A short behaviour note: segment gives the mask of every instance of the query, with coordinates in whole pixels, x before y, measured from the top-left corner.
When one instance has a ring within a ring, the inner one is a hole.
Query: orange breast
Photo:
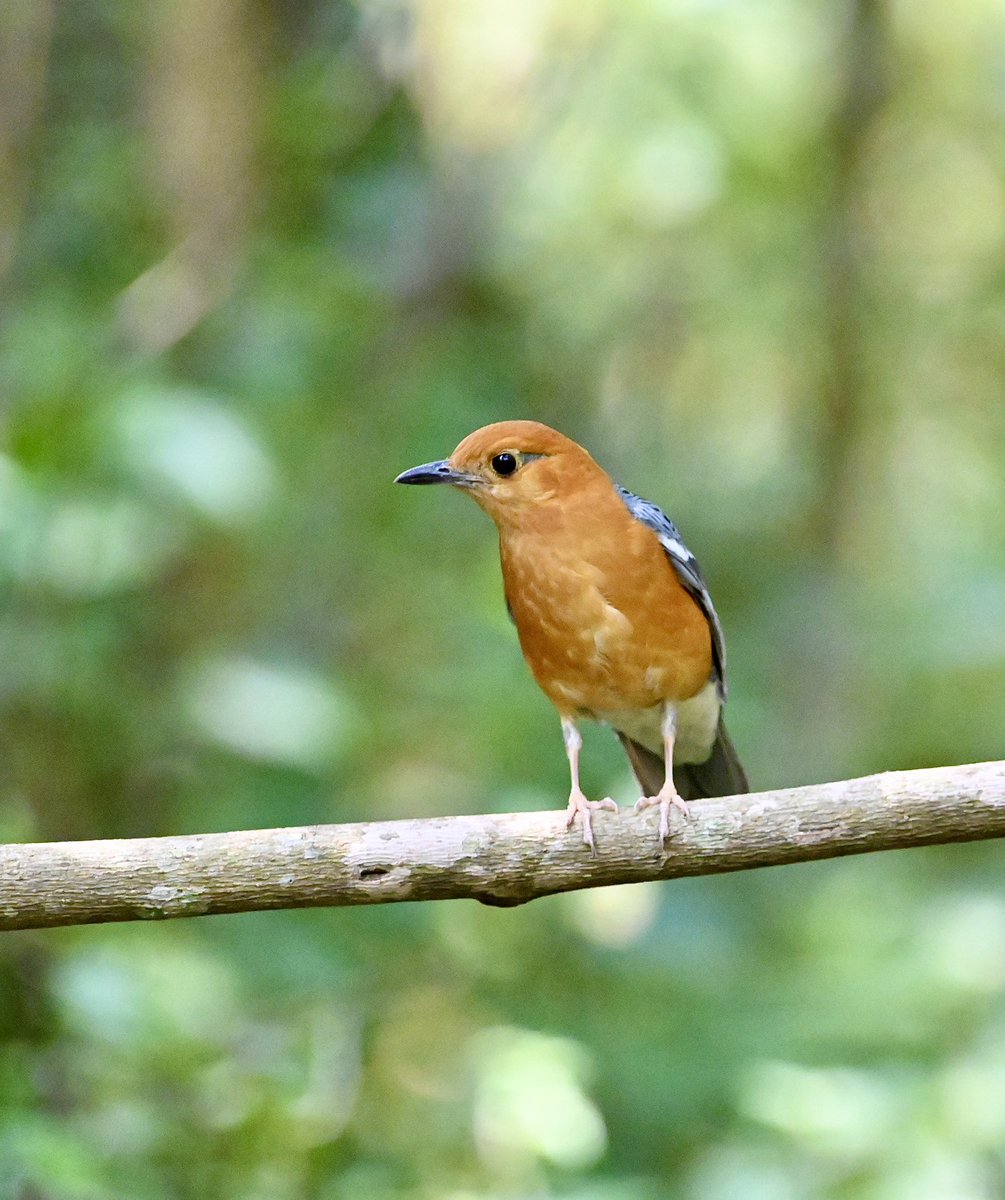
[[[500,543],[505,589],[525,656],[542,690],[564,715],[649,708],[665,700],[680,701],[694,696],[707,683],[712,671],[711,634],[704,614],[680,582],[654,532],[635,520],[612,490],[609,502],[565,509],[559,520],[549,519],[547,528],[524,524],[519,530],[500,528]]]

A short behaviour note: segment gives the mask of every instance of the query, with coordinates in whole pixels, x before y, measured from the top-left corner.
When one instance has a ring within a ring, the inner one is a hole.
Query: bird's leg
[[[656,796],[639,798],[635,806],[636,812],[658,804],[660,809],[659,836],[661,847],[669,835],[669,813],[672,806],[678,808],[685,817],[689,817],[689,807],[679,794],[673,780],[673,752],[676,738],[677,724],[677,710],[675,705],[666,702],[664,712],[662,728],[664,746],[665,778],[663,784]]]
[[[599,801],[589,801],[581,790],[579,779],[579,753],[582,746],[582,738],[575,723],[571,718],[563,717],[561,722],[565,746],[570,768],[571,780],[571,788],[568,806],[566,828],[571,829],[577,814],[581,817],[584,843],[589,847],[592,854],[596,853],[591,814],[593,810],[602,809],[618,812],[617,804],[609,797]]]

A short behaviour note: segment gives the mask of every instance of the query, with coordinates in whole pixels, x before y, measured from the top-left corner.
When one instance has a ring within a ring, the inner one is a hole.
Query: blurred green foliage
[[[693,0],[381,0],[176,0],[172,4],[32,1],[0,9],[0,385],[6,446],[0,459],[0,833],[6,840],[119,836],[563,805],[567,781],[557,722],[525,670],[502,606],[492,529],[475,509],[452,495],[404,493],[389,481],[493,419],[532,415],[585,442],[620,481],[666,506],[703,562],[727,630],[732,671],[731,728],[757,786],[1001,756],[1005,712],[1005,9],[991,2],[697,3]],[[577,1200],[990,1200],[1005,1193],[1005,892],[994,844],[559,897],[511,912],[458,902],[369,911],[284,913],[6,936],[0,945],[0,1196],[26,1200],[356,1200],[568,1197]],[[588,732],[584,782],[630,802],[633,786],[611,736]]]

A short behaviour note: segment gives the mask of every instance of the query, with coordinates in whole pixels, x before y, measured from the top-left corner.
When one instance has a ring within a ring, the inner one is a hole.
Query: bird
[[[589,801],[580,786],[581,720],[595,720],[614,728],[642,791],[635,809],[659,808],[658,843],[665,848],[672,808],[689,817],[688,800],[748,792],[748,780],[722,719],[727,695],[725,639],[703,575],[674,522],[656,505],[619,486],[582,446],[553,428],[532,420],[508,420],[487,425],[466,436],[447,459],[422,464],[398,474],[395,483],[414,485],[446,484],[468,494],[497,526],[505,600],[532,675],[559,714],[571,780],[565,828],[580,818],[584,843],[596,855],[592,816],[597,809],[618,810],[612,798]]]

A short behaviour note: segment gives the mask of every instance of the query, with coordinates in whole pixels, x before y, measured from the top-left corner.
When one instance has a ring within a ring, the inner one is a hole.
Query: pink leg
[[[637,812],[649,807],[660,806],[659,836],[661,848],[669,834],[669,813],[672,806],[678,808],[686,818],[690,815],[687,803],[680,797],[673,780],[673,752],[676,738],[677,720],[677,711],[674,705],[667,703],[665,707],[662,731],[664,744],[665,780],[658,794],[651,797],[641,797],[634,806]]]
[[[581,790],[579,779],[579,754],[582,744],[582,739],[574,721],[570,718],[562,717],[563,737],[570,768],[571,780],[571,788],[567,812],[566,829],[571,829],[578,813],[582,822],[584,842],[595,855],[596,849],[592,826],[592,811],[602,809],[618,812],[617,804],[609,798],[599,801],[589,801]]]

